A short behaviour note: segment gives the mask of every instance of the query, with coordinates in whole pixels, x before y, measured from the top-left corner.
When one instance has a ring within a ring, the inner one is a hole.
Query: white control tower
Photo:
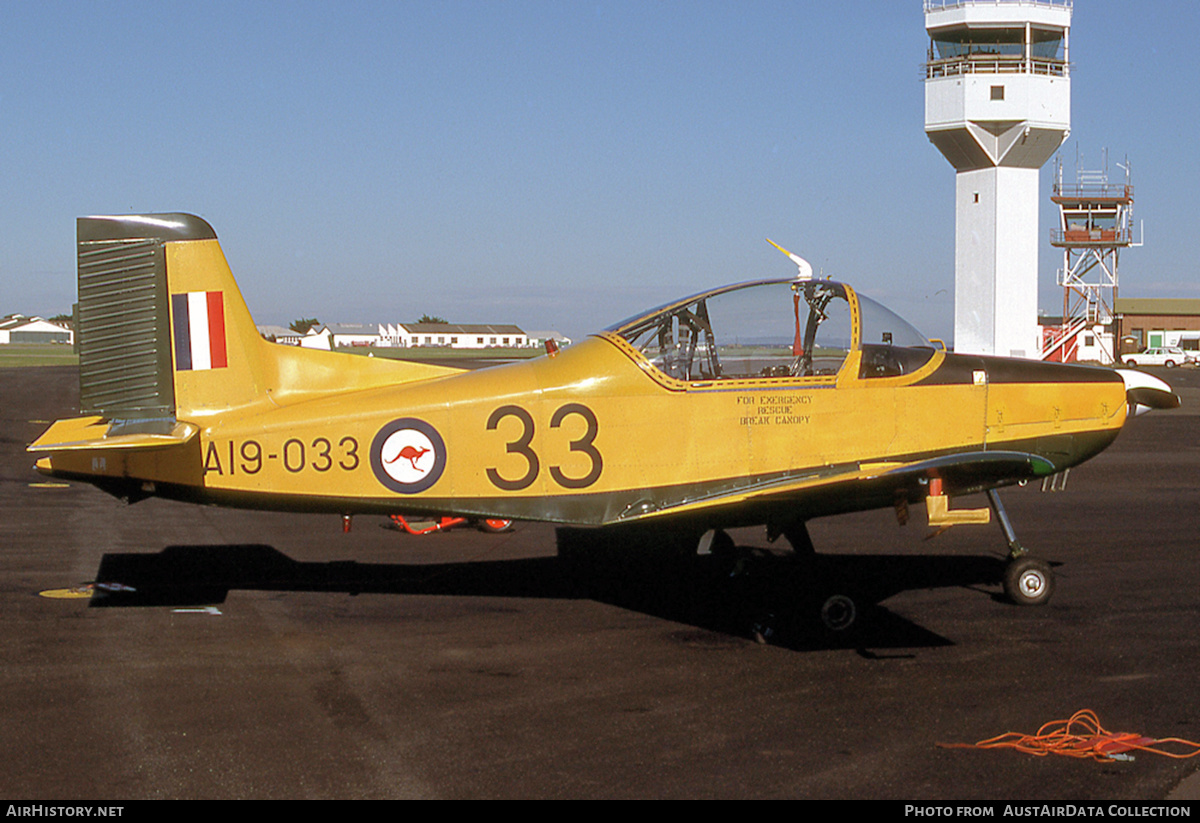
[[[925,132],[956,169],[955,316],[954,349],[959,352],[1038,358],[1042,349],[1037,319],[1039,170],[1068,136],[1070,121],[1069,40],[1072,0],[924,0],[925,23],[930,39],[925,78]]]

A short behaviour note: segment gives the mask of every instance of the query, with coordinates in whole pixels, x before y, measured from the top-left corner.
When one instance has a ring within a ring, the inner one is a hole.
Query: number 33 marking
[[[533,418],[526,409],[513,405],[504,405],[496,409],[488,419],[486,429],[495,431],[504,417],[515,417],[521,424],[520,436],[506,444],[506,453],[522,455],[526,462],[526,472],[519,478],[510,480],[502,476],[495,467],[486,468],[488,479],[498,488],[509,491],[523,490],[533,484],[540,470],[540,462],[536,452],[530,447],[535,431]],[[565,419],[576,414],[586,422],[586,429],[582,437],[571,442],[569,450],[587,455],[590,460],[591,468],[583,477],[570,477],[557,465],[549,466],[550,475],[557,484],[568,489],[582,489],[594,484],[602,472],[603,464],[602,456],[593,444],[598,432],[598,421],[593,411],[583,404],[569,403],[558,408],[552,416],[549,424],[551,428],[560,428]]]

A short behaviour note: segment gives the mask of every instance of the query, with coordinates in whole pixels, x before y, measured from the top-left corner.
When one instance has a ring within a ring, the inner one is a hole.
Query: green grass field
[[[78,365],[78,357],[72,350],[71,346],[62,344],[10,344],[0,346],[0,368],[44,366]]]

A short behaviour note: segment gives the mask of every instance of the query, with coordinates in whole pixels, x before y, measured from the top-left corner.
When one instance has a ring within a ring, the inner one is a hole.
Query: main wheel
[[[1014,559],[1009,563],[1005,573],[1004,588],[1006,594],[1013,603],[1024,606],[1032,606],[1043,605],[1049,601],[1054,589],[1054,578],[1050,565],[1044,561],[1027,556]]]
[[[858,610],[854,600],[849,596],[841,594],[834,594],[826,599],[822,605],[819,614],[822,625],[829,631],[835,633],[845,632],[853,627],[858,617]]]
[[[489,533],[500,533],[512,530],[513,526],[513,521],[508,519],[484,519],[478,523],[479,530]]]

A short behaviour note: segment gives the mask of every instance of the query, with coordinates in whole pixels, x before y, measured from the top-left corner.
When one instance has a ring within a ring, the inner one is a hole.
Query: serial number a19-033
[[[203,472],[205,476],[214,473],[221,476],[242,474],[251,475],[259,473],[267,465],[281,465],[288,473],[344,471],[354,471],[360,464],[358,441],[354,437],[346,436],[339,439],[320,437],[309,440],[290,438],[275,448],[269,449],[256,440],[232,441],[210,441],[206,446]]]

